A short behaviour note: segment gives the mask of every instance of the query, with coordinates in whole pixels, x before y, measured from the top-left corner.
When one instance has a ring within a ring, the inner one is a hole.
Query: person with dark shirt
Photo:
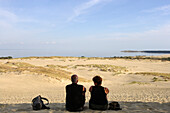
[[[89,103],[89,108],[95,110],[106,110],[108,106],[107,93],[108,95],[109,91],[108,88],[104,87],[101,86],[102,82],[102,78],[99,76],[95,76],[93,79],[94,85],[96,86],[91,86],[89,90],[91,94],[91,97]]]
[[[72,84],[67,85],[66,88],[66,109],[69,111],[82,111],[84,107],[85,101],[85,95],[86,89],[83,85],[79,85],[77,84],[78,82],[78,76],[76,75],[72,75],[71,78]]]

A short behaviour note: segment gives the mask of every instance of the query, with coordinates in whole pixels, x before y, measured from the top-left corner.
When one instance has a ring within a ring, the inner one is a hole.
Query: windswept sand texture
[[[150,112],[161,113],[170,113],[170,61],[152,60],[143,60],[117,59],[83,58],[60,57],[40,58],[32,57],[34,58],[23,58],[7,60],[0,60],[0,112],[5,113],[11,112],[24,113],[30,112],[43,113],[68,112],[65,109],[65,86],[71,83],[69,79],[72,74],[77,74],[79,77],[79,84],[83,84],[87,89],[86,95],[86,99],[85,112],[92,112],[97,113],[102,111],[94,111],[88,109],[88,102],[90,97],[90,93],[88,91],[89,87],[94,84],[91,80],[94,75],[100,75],[103,79],[103,85],[109,88],[110,92],[108,95],[108,101],[119,101],[123,110],[119,111],[103,111],[104,112],[130,113],[135,112],[133,113],[139,112],[146,113]],[[31,107],[31,100],[39,94],[49,99],[50,103],[51,110],[33,111]],[[159,56],[159,58],[166,57],[170,57],[169,54],[165,56]]]

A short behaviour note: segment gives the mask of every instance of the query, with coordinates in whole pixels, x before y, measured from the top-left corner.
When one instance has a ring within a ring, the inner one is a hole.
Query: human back
[[[93,76],[93,81],[95,86],[91,86],[89,90],[91,94],[91,97],[89,103],[89,107],[90,109],[99,110],[106,110],[108,106],[107,93],[108,95],[109,91],[108,88],[101,86],[102,82],[102,78],[99,76],[95,76],[94,78]]]
[[[92,90],[91,95],[90,103],[92,103],[100,105],[104,105],[108,104],[107,98],[107,94],[105,93],[104,88],[103,86],[92,86]]]
[[[67,85],[66,88],[66,108],[70,108],[75,109],[82,107],[84,104],[85,97],[86,96],[82,95],[83,90],[83,86],[81,85],[80,85],[73,83],[74,84]]]
[[[79,85],[77,84],[78,82],[78,76],[76,75],[72,75],[71,79],[72,83],[72,84],[67,85],[66,88],[66,109],[69,111],[79,111],[83,110],[83,109],[85,102],[85,95],[86,89],[83,85]]]

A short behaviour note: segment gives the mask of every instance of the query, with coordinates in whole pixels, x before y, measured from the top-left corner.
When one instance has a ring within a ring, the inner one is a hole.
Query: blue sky
[[[56,50],[60,51],[61,55],[65,54],[71,55],[71,53],[77,54],[92,55],[99,54],[103,56],[106,55],[111,55],[112,51],[117,50],[141,50],[170,49],[170,0],[0,0],[0,49],[33,49]]]

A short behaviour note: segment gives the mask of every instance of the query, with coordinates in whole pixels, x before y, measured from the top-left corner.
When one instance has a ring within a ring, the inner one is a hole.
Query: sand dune
[[[118,101],[123,109],[124,110],[119,111],[115,111],[119,113],[144,112],[148,113],[149,112],[163,112],[167,113],[170,112],[170,82],[168,77],[164,77],[165,75],[169,76],[170,70],[170,62],[168,61],[142,60],[137,60],[115,59],[110,60],[108,59],[99,59],[77,58],[66,58],[63,57],[59,58],[40,58],[20,59],[4,60],[0,60],[0,112],[17,112],[19,113],[36,112],[31,109],[31,101],[35,96],[40,95],[49,99],[50,103],[51,110],[42,110],[37,112],[41,113],[45,113],[66,112],[65,107],[65,86],[71,83],[69,77],[73,74],[78,74],[80,78],[79,84],[83,84],[87,89],[93,84],[91,80],[94,75],[100,75],[103,79],[103,85],[109,88],[110,92],[108,96],[109,101]],[[88,109],[88,103],[90,96],[90,94],[87,90],[86,95],[86,99],[85,112],[102,112],[100,111],[94,111]],[[67,72],[63,75],[58,75],[54,76],[50,71],[53,70],[58,71],[58,70]],[[46,71],[41,72],[37,69],[44,70]],[[108,110],[106,112],[114,112]],[[65,77],[62,76],[69,76]]]

